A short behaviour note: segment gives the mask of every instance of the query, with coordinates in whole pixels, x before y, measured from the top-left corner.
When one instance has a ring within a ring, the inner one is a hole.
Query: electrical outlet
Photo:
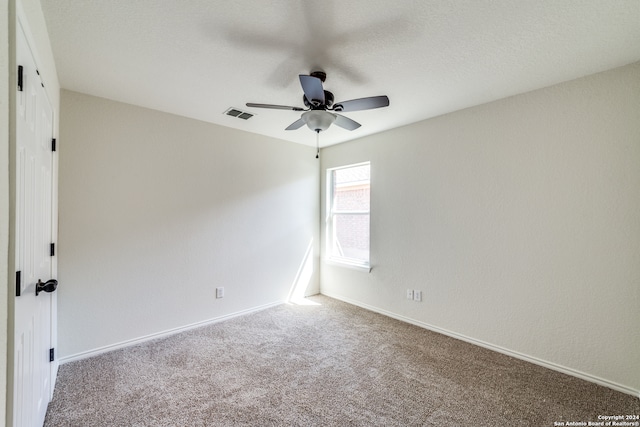
[[[224,296],[224,287],[217,287],[216,290],[216,298],[223,298]]]
[[[413,297],[414,301],[418,301],[418,302],[422,300],[422,292],[419,290],[414,290],[413,293]]]
[[[407,289],[406,294],[406,298],[410,300],[412,300],[414,297],[414,291],[410,289]]]

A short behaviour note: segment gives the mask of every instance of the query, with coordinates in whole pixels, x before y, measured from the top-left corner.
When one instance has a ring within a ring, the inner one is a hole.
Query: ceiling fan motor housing
[[[325,90],[324,91],[325,100],[324,104],[321,104],[315,105],[308,100],[306,96],[306,95],[303,94],[303,102],[306,107],[310,107],[312,109],[318,109],[323,110],[327,108],[332,106],[334,101],[334,96],[332,92]]]

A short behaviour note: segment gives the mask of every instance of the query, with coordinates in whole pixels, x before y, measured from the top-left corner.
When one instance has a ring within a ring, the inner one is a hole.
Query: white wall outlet
[[[406,298],[410,300],[412,300],[414,296],[414,291],[410,289],[407,289],[406,294]]]
[[[422,299],[422,292],[419,290],[414,290],[413,293],[413,297],[414,301],[421,301]]]
[[[216,290],[216,298],[223,298],[224,296],[224,287],[217,287]]]

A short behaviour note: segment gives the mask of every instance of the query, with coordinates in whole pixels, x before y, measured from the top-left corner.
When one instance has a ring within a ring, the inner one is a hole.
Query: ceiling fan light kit
[[[329,128],[331,124],[335,122],[337,115],[323,110],[312,110],[306,112],[302,114],[302,119],[310,129],[316,132],[324,131]]]

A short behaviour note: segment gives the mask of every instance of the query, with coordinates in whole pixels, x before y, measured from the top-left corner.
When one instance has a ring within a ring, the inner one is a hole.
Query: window
[[[329,260],[358,267],[369,268],[370,194],[370,162],[337,168],[327,169],[327,256]]]

